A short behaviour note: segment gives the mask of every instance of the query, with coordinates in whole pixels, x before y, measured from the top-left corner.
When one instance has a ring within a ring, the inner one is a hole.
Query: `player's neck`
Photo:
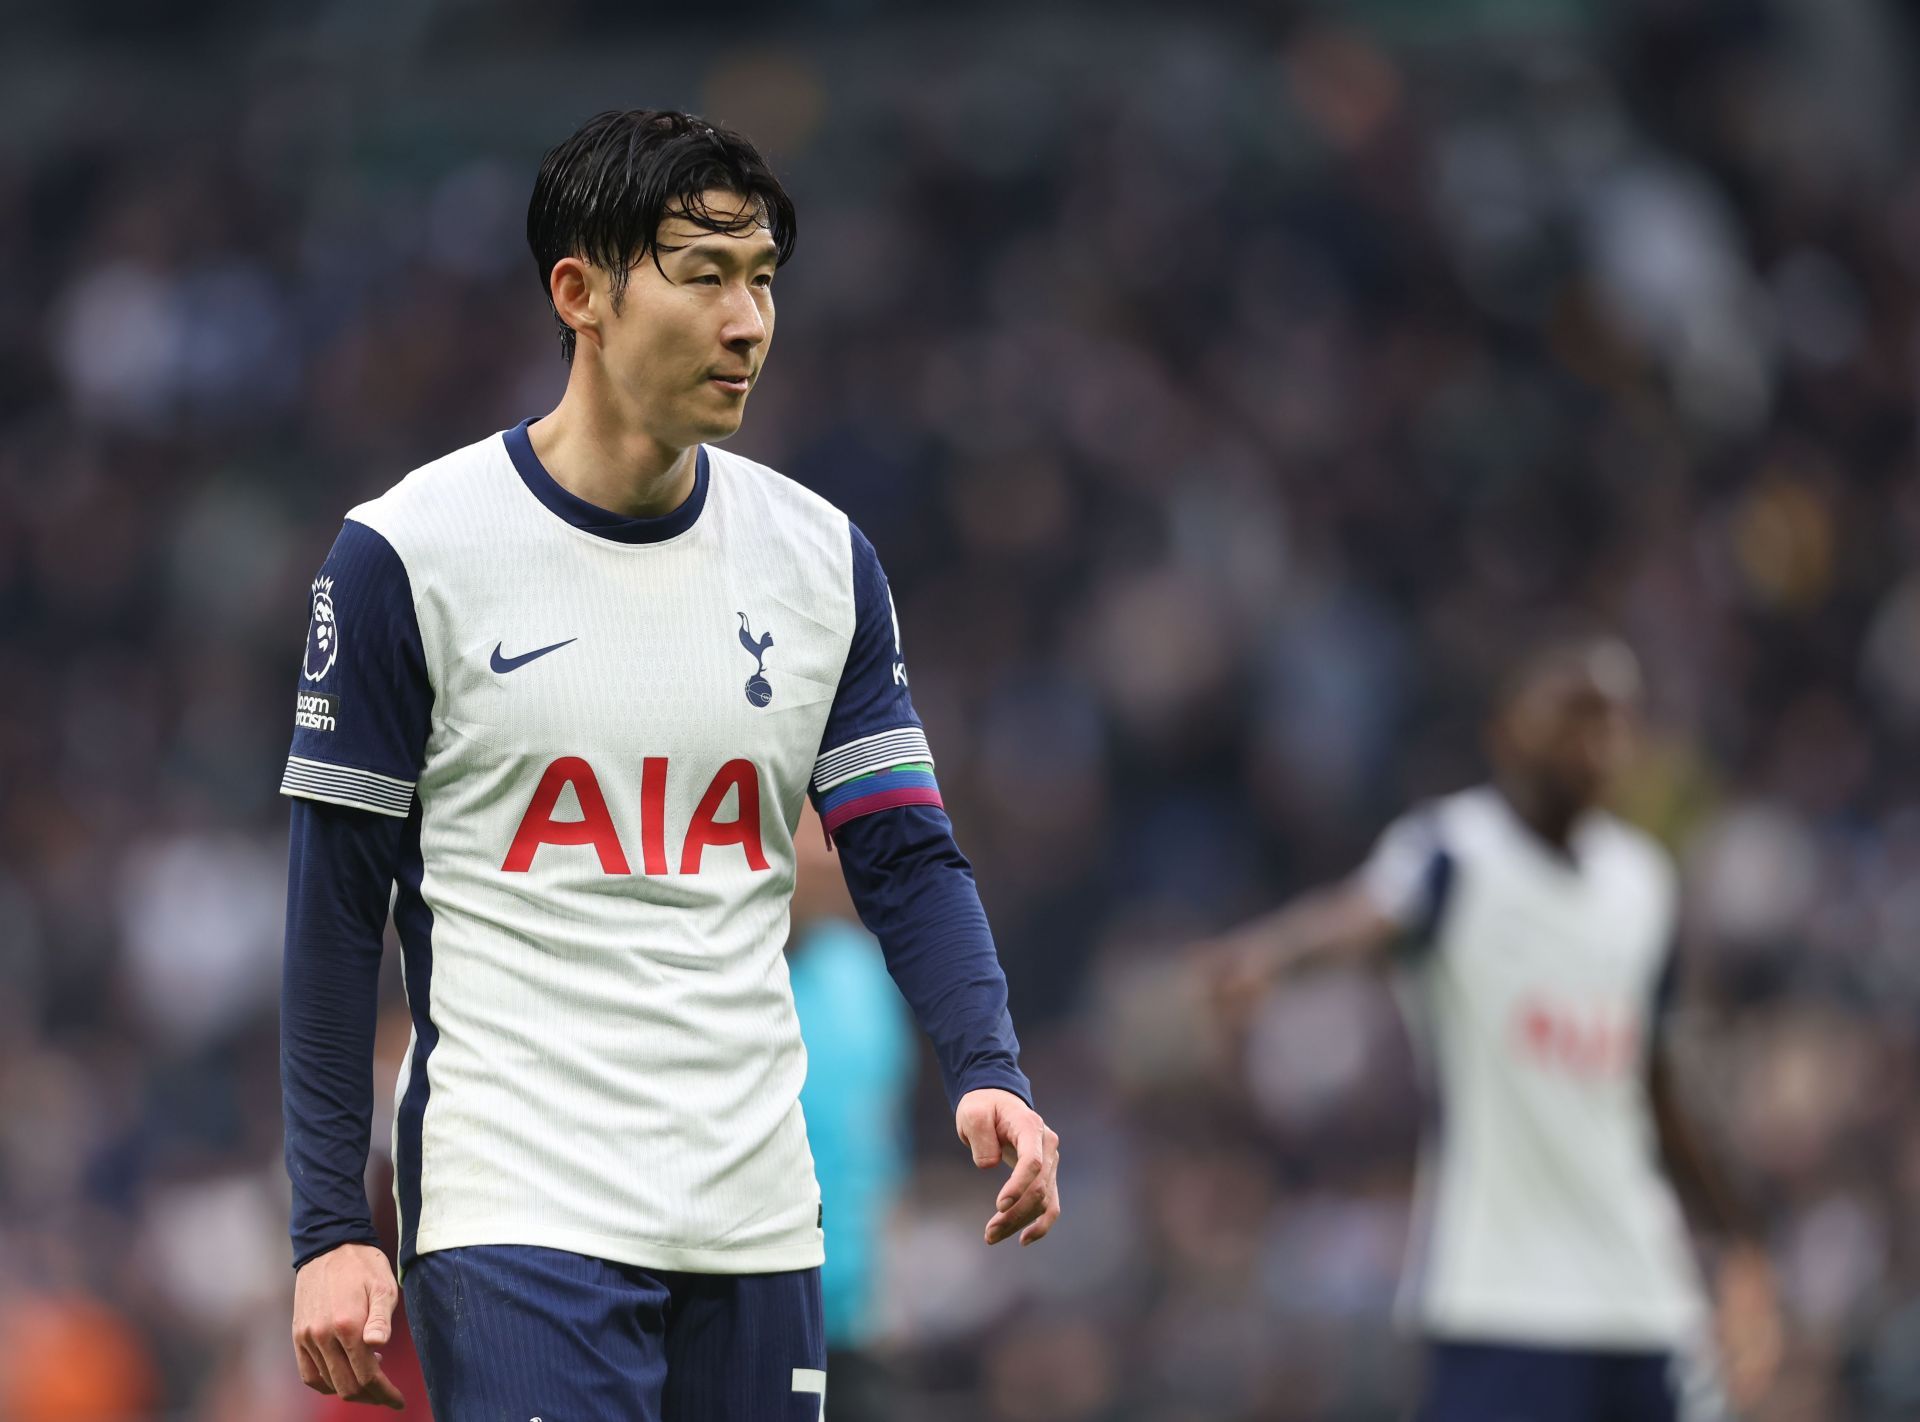
[[[1496,782],[1498,790],[1516,817],[1547,845],[1564,854],[1570,854],[1574,829],[1584,811],[1581,807],[1563,805],[1540,793],[1525,781],[1515,777],[1500,777]]]
[[[531,424],[527,434],[537,457],[552,478],[569,492],[599,508],[630,517],[659,517],[674,511],[691,495],[695,484],[698,446],[673,447],[621,417],[610,401],[592,399],[583,393],[578,371],[555,411]]]

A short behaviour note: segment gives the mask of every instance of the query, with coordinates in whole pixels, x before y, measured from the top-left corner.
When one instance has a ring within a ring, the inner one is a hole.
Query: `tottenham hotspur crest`
[[[739,639],[744,648],[756,658],[756,671],[745,682],[745,694],[749,702],[756,707],[765,707],[771,701],[772,689],[764,674],[764,657],[766,650],[774,644],[771,632],[765,632],[756,639],[752,634],[746,613],[739,611],[740,626]]]
[[[331,597],[332,577],[321,576],[315,579],[312,585],[311,615],[302,672],[306,680],[317,683],[323,679],[335,664],[339,647],[339,632]]]

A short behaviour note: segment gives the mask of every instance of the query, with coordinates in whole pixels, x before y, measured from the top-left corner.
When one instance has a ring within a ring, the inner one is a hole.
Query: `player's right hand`
[[[368,1244],[344,1244],[305,1263],[296,1275],[293,1315],[293,1343],[302,1383],[318,1392],[338,1396],[348,1401],[404,1409],[404,1397],[380,1368],[381,1355],[373,1350],[388,1341],[399,1290],[384,1252]]]
[[[1018,1233],[1022,1247],[1039,1242],[1050,1230],[1061,1214],[1058,1180],[1060,1138],[1026,1102],[1009,1090],[987,1087],[967,1092],[956,1106],[956,1133],[971,1150],[976,1167],[983,1170],[1011,1162],[1014,1170],[996,1198],[995,1214],[988,1220],[984,1237],[989,1246]]]
[[[1187,952],[1204,985],[1206,1001],[1216,1020],[1234,1037],[1243,1035],[1276,977],[1273,953],[1269,945],[1240,935],[1229,935],[1192,944]]]

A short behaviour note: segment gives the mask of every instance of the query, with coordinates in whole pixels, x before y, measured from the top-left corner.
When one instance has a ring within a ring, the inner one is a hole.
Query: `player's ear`
[[[576,257],[568,256],[556,262],[549,275],[550,298],[561,320],[581,337],[597,338],[599,321],[595,311],[594,273],[587,263]]]

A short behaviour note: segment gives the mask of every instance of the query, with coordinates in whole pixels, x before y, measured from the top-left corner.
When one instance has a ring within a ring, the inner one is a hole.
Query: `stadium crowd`
[[[1254,28],[1228,11],[974,16],[830,6],[816,26],[769,8],[753,43],[643,30],[607,5],[452,7],[380,42],[351,5],[295,34],[211,3],[177,35],[82,39],[55,21],[6,60],[19,119],[1,145],[0,528],[0,1416],[19,1422],[317,1418],[291,1366],[276,1059],[286,808],[276,795],[310,579],[346,510],[430,456],[551,407],[564,375],[520,230],[538,151],[599,106],[681,105],[742,127],[768,150],[801,211],[773,358],[737,444],[844,506],[890,569],[917,703],[996,930],[1039,1103],[1067,1142],[1064,1223],[1038,1252],[980,1249],[979,1189],[923,1072],[912,1184],[891,1233],[882,1309],[888,1346],[925,1422],[1360,1422],[1397,1416],[1419,1358],[1391,1321],[1421,1097],[1389,998],[1337,976],[1273,999],[1242,1048],[1221,1039],[1181,944],[1351,865],[1404,804],[1479,777],[1478,716],[1505,654],[1549,613],[1578,612],[1620,627],[1649,668],[1653,728],[1627,806],[1681,857],[1689,892],[1680,1040],[1697,1111],[1764,1219],[1795,1332],[1768,1420],[1912,1417],[1920,1396],[1920,485],[1913,475],[1920,169],[1911,144],[1915,33],[1878,0],[1643,0],[1611,7],[1376,4]],[[406,1037],[396,970],[379,1079],[386,1096]]]

